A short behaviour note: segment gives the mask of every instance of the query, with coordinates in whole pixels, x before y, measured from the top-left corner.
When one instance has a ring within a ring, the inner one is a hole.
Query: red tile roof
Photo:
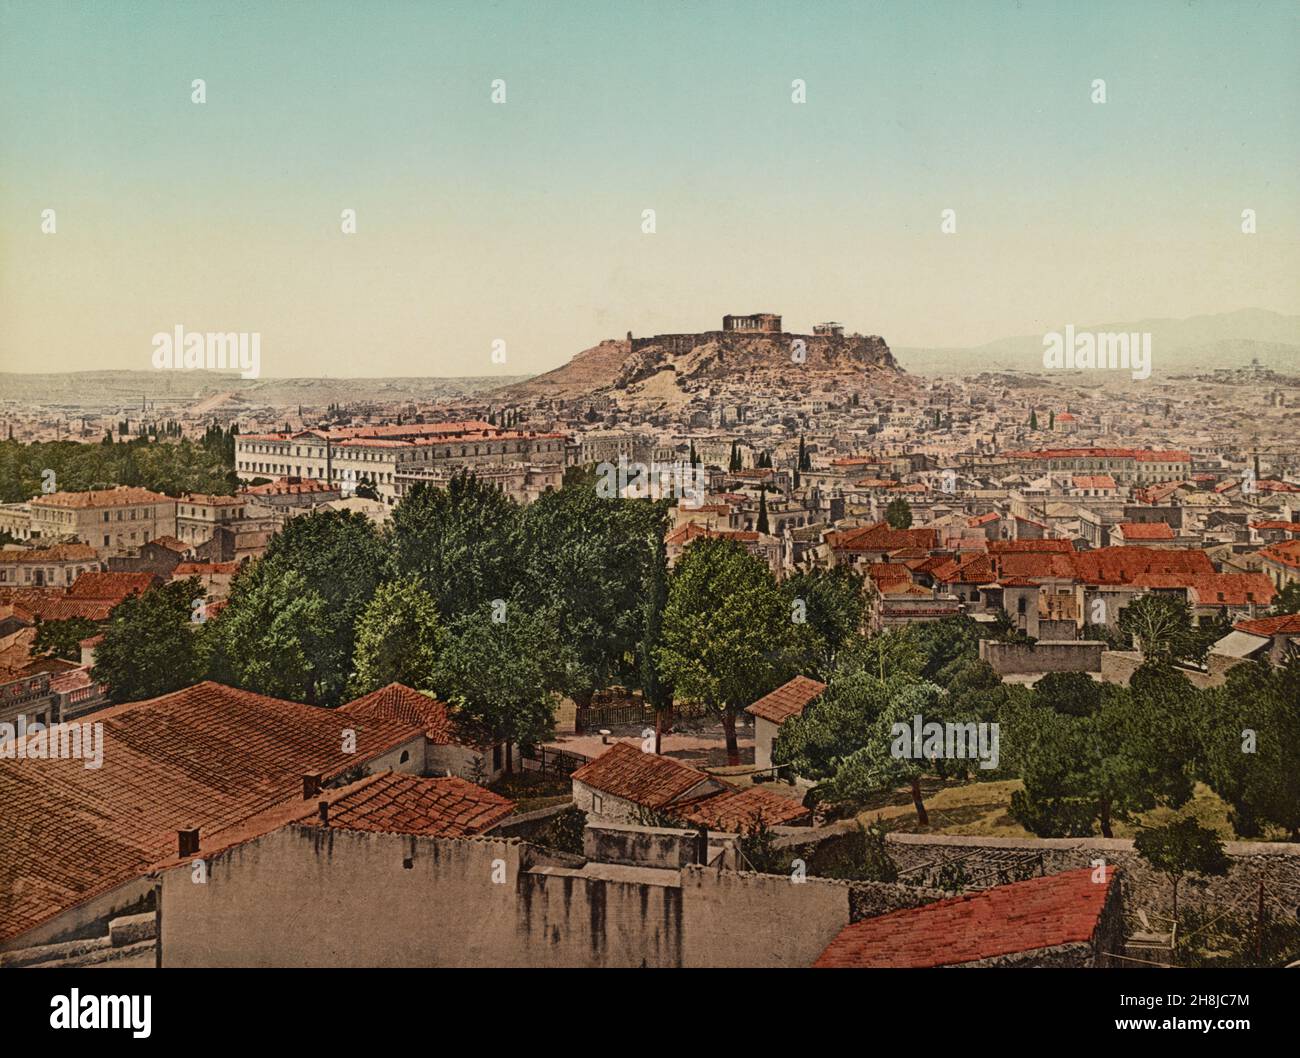
[[[744,789],[726,791],[670,808],[669,814],[689,824],[732,833],[746,833],[760,825],[768,827],[790,825],[811,820],[811,812],[797,800],[772,792],[761,786],[752,786]]]
[[[1092,940],[1114,879],[1114,867],[1108,867],[1104,883],[1093,882],[1091,867],[995,887],[978,893],[878,916],[845,927],[816,960],[815,967],[932,967],[958,965],[996,957]]]
[[[159,547],[182,554],[190,550],[190,545],[172,536],[164,535],[147,542],[148,544]]]
[[[704,783],[711,783],[720,788],[721,784],[708,775],[671,758],[644,751],[628,743],[619,742],[603,754],[573,773],[571,778],[600,792],[621,798],[654,809],[662,808]]]
[[[953,560],[943,566],[935,568],[932,572],[935,581],[945,583],[982,584],[990,583],[997,578],[991,560],[988,555],[976,554],[960,561]]]
[[[1125,540],[1144,540],[1163,541],[1175,539],[1175,535],[1171,527],[1163,522],[1146,523],[1124,522],[1117,525]]]
[[[313,479],[291,479],[281,478],[266,484],[241,488],[241,495],[248,496],[279,495],[297,495],[339,492],[339,487]]]
[[[89,545],[80,543],[65,543],[47,547],[26,549],[20,548],[5,548],[0,555],[0,561],[28,564],[39,564],[71,562],[98,562],[98,555],[95,549]]]
[[[74,599],[62,596],[39,599],[35,598],[23,600],[15,603],[16,608],[44,621],[55,621],[84,618],[93,622],[105,621],[117,603],[111,600],[94,600]]]
[[[921,569],[931,560],[913,560],[917,566],[911,567],[907,564],[899,562],[890,562],[870,563],[866,571],[871,579],[881,591],[912,584],[912,568]],[[935,556],[941,566],[946,559],[942,556]]]
[[[1288,614],[1284,615],[1237,622],[1234,626],[1236,629],[1257,635],[1269,637],[1277,635],[1300,635],[1300,614]]]
[[[1078,475],[1072,477],[1072,487],[1088,489],[1117,489],[1113,476],[1106,474],[1101,475]]]
[[[987,543],[988,554],[1048,553],[1057,553],[1070,554],[1074,552],[1074,548],[1070,540],[1050,538],[1046,539],[991,540]]]
[[[438,745],[451,745],[455,744],[474,745],[474,741],[464,741],[459,737],[447,703],[397,682],[393,682],[377,690],[343,705],[339,708],[340,712],[363,718],[393,719],[424,729],[427,740]]]
[[[78,576],[67,592],[67,598],[85,601],[107,601],[115,604],[132,595],[140,595],[149,589],[156,579],[151,573],[109,572],[86,572]]]
[[[1135,547],[1111,547],[1077,553],[1070,556],[1075,566],[1077,578],[1089,584],[1114,585],[1134,583],[1141,574],[1166,574],[1181,578],[1184,584],[1190,583],[1194,578],[1214,575],[1215,571],[1209,557],[1204,551],[1187,549],[1160,549]]]
[[[1285,566],[1292,568],[1300,569],[1300,540],[1289,540],[1263,548],[1258,552],[1259,556]]]
[[[1251,604],[1270,605],[1276,593],[1274,586],[1267,576],[1261,573],[1245,573],[1241,574],[1217,574],[1210,576],[1193,578],[1187,586],[1191,592],[1193,601],[1201,604],[1246,605]]]
[[[320,772],[326,782],[421,736],[420,729],[396,720],[367,719],[206,682],[154,699],[115,706],[89,715],[81,723],[103,723],[103,767],[86,769],[82,760],[0,760],[0,893],[0,942],[23,932],[87,900],[140,876],[153,864],[176,851],[176,830],[195,825],[210,832],[230,827],[301,793],[303,773]],[[356,752],[344,753],[344,730],[355,731]]]
[[[328,812],[328,827],[357,830],[442,837],[458,837],[482,833],[513,813],[515,802],[459,777],[431,778],[387,772],[347,786],[331,801]],[[319,825],[318,805],[314,802],[299,816],[302,822]]]
[[[917,548],[927,551],[938,547],[938,532],[933,528],[921,528],[902,530],[892,530],[884,520],[871,525],[840,531],[831,531],[826,534],[826,540],[833,550],[889,552],[904,549]]]
[[[31,506],[54,507],[64,509],[89,509],[159,503],[176,503],[174,498],[143,488],[119,486],[112,489],[60,492],[38,496],[31,501]]]
[[[791,716],[800,715],[806,707],[826,690],[826,684],[805,676],[799,675],[748,706],[746,712],[779,725]]]
[[[665,545],[684,545],[700,538],[730,539],[742,543],[754,543],[760,539],[760,533],[752,531],[716,529],[693,523],[685,523],[665,536]]]

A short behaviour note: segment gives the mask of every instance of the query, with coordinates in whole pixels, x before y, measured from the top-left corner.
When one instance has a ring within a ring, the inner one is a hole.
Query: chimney
[[[321,800],[318,804],[319,821],[322,826],[329,826],[329,802],[326,800]]]
[[[321,781],[322,777],[320,772],[303,773],[302,780],[303,800],[309,800],[318,795],[321,791]]]
[[[200,830],[197,826],[178,830],[178,854],[182,857],[194,855],[198,853],[200,845]]]

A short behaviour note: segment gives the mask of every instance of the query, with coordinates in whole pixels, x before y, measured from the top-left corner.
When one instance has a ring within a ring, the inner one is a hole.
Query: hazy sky
[[[261,332],[262,375],[525,374],[550,368],[604,337],[717,328],[724,312],[781,311],[790,330],[830,318],[898,345],[963,345],[1092,322],[1258,308],[1300,312],[1300,4],[1293,2],[946,0],[851,3],[596,2],[84,3],[0,0],[0,370],[149,368],[152,334],[173,329]],[[357,209],[358,234],[341,234],[340,211]],[[1241,234],[1241,211],[1257,210],[1258,235]],[[957,235],[940,234],[942,210],[957,211]],[[56,209],[57,235],[41,234],[41,211]],[[507,365],[490,363],[495,338],[507,341]],[[807,103],[791,103],[792,79],[807,81]],[[206,79],[207,103],[191,102],[193,79]],[[1107,103],[1091,102],[1093,79],[1106,79]],[[641,233],[643,209],[656,210],[657,233]],[[493,79],[506,80],[506,104],[490,101]]]

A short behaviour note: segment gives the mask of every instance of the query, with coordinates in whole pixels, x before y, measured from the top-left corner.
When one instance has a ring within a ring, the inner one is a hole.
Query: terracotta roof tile
[[[1300,635],[1300,614],[1288,614],[1284,615],[1237,622],[1234,627],[1239,630],[1262,636],[1287,635]]]
[[[108,601],[116,604],[129,596],[142,594],[149,589],[156,579],[149,573],[115,572],[86,572],[78,576],[67,592],[67,598],[86,601]]]
[[[387,772],[346,787],[331,803],[328,812],[328,826],[335,828],[441,837],[459,837],[482,833],[513,813],[515,802],[459,777],[430,778]],[[300,821],[318,824],[318,807],[314,802],[301,814]]]
[[[845,927],[816,960],[815,967],[932,967],[962,964],[990,958],[1092,940],[1114,879],[1114,867],[1110,867],[1104,883],[1093,882],[1091,867],[995,887],[978,893],[881,915]]]
[[[419,728],[397,720],[367,719],[206,682],[154,699],[111,707],[89,715],[80,722],[103,724],[103,766],[87,769],[82,760],[0,759],[0,892],[0,941],[22,933],[72,907],[134,878],[176,849],[176,830],[195,825],[209,832],[227,828],[301,793],[302,774],[316,770],[327,781],[421,736]],[[356,752],[344,752],[344,729],[355,731]]]
[[[465,741],[459,737],[447,703],[397,682],[394,682],[340,707],[339,712],[360,717],[394,719],[423,728],[427,739],[437,745],[476,745],[471,741]]]
[[[736,833],[746,833],[761,824],[768,827],[788,825],[809,820],[812,813],[797,800],[774,793],[760,786],[753,786],[743,789],[726,791],[675,806],[669,810],[670,814],[686,823],[705,826],[714,830]]]
[[[821,695],[826,689],[826,684],[805,676],[799,675],[748,706],[745,711],[753,715],[779,725],[792,716],[801,714],[808,704]]]
[[[708,775],[671,758],[646,752],[628,743],[619,742],[604,753],[573,773],[571,778],[601,792],[654,809],[662,808],[704,783],[720,784]]]

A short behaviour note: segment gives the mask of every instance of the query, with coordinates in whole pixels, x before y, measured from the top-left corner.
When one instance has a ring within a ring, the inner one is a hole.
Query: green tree
[[[331,657],[329,642],[337,635],[327,603],[302,573],[291,568],[280,573],[263,559],[246,568],[234,579],[228,604],[210,623],[211,651],[210,678],[265,695],[318,704],[322,682],[320,666]]]
[[[1215,833],[1197,823],[1195,819],[1187,818],[1160,827],[1139,830],[1134,839],[1134,846],[1139,855],[1170,880],[1172,887],[1172,915],[1175,925],[1174,934],[1177,938],[1178,908],[1178,887],[1183,877],[1189,874],[1204,876],[1224,876],[1232,869],[1232,863],[1225,853],[1221,841]]]
[[[391,523],[393,552],[398,574],[419,576],[423,587],[435,597],[440,615],[448,622],[495,599],[508,599],[517,579],[519,563],[519,507],[498,489],[468,473],[455,474],[445,489],[419,484],[395,507]]]
[[[1268,823],[1284,829],[1292,841],[1300,841],[1300,769],[1296,762],[1296,747],[1300,745],[1300,658],[1293,658],[1279,668],[1264,662],[1246,663],[1229,669],[1224,685],[1201,693],[1200,731],[1204,779],[1231,807],[1231,822],[1238,835],[1258,838]]]
[[[935,760],[926,758],[924,743],[915,739],[914,734],[900,735],[900,731],[914,732],[914,717],[921,716],[923,724],[956,721],[949,713],[945,692],[938,686],[928,683],[913,683],[892,689],[884,707],[868,726],[864,744],[840,761],[826,791],[827,797],[840,801],[861,801],[871,794],[905,785],[910,788],[919,825],[929,826],[928,813],[923,801],[920,781],[923,775],[935,769]]]
[[[438,694],[455,707],[456,720],[485,741],[506,743],[505,771],[513,774],[513,745],[533,746],[552,736],[557,702],[553,689],[564,680],[564,670],[571,661],[562,643],[554,638],[553,626],[547,614],[527,612],[520,604],[508,603],[505,607],[486,605],[452,620],[434,679]]]
[[[1208,645],[1195,632],[1192,623],[1191,607],[1179,599],[1165,595],[1147,594],[1136,599],[1120,611],[1119,622],[1120,630],[1133,638],[1145,659],[1168,662],[1183,660],[1203,661]]]
[[[107,685],[110,699],[116,703],[144,700],[172,692],[195,683],[206,668],[205,645],[201,627],[191,619],[197,612],[193,602],[204,599],[204,589],[197,577],[150,588],[141,595],[128,597],[112,609],[104,630],[104,638],[97,648],[92,678]]]
[[[770,533],[766,496],[767,492],[765,488],[760,492],[760,503],[755,528],[758,533],[762,534],[766,534]]]
[[[1271,616],[1281,616],[1300,612],[1300,580],[1288,584],[1281,588],[1274,597]]]
[[[309,659],[315,689],[307,695],[307,701],[332,706],[341,703],[351,672],[357,622],[381,582],[390,577],[389,551],[368,518],[354,511],[317,511],[291,519],[273,538],[260,563],[263,575],[271,580],[295,573],[301,575],[305,590],[318,596],[325,604],[319,633],[302,640],[315,652]],[[232,597],[229,608],[237,608],[243,602]]]
[[[49,621],[37,620],[35,636],[32,647],[33,654],[50,656],[72,661],[81,661],[80,641],[98,634],[98,624],[84,617],[74,617],[69,619]]]
[[[1018,713],[1002,736],[1018,760],[1024,789],[1013,794],[1011,808],[1012,817],[1041,837],[1090,835],[1095,822],[1102,836],[1113,837],[1113,820],[1128,819],[1161,805],[1178,808],[1190,799],[1196,751],[1194,717],[1187,707],[1195,692],[1170,677],[1178,675],[1150,668],[1136,672],[1129,688],[1109,687],[1103,692],[1101,708],[1090,716],[1076,717],[1040,707]]]
[[[1085,672],[1053,672],[1045,675],[1035,683],[1033,691],[1035,701],[1062,714],[1079,717],[1092,715],[1100,709],[1102,696],[1101,685]]]
[[[886,521],[891,528],[897,530],[905,530],[911,527],[913,519],[910,507],[905,499],[898,497],[890,502],[886,510]]]
[[[520,590],[530,609],[545,609],[554,621],[553,635],[570,649],[575,661],[565,686],[556,687],[582,705],[589,705],[595,692],[616,679],[634,681],[640,672],[635,657],[644,632],[644,593],[654,555],[644,544],[649,537],[662,537],[666,521],[666,503],[631,499],[600,497],[593,476],[585,473],[571,473],[560,490],[544,495],[522,511],[522,537],[529,542],[521,565],[524,575]]]
[[[351,697],[358,697],[394,682],[422,690],[432,688],[443,634],[435,600],[420,585],[418,579],[410,577],[380,585],[358,622],[352,674],[348,692]]]
[[[663,622],[663,644],[656,653],[662,670],[672,682],[677,696],[701,702],[722,715],[729,761],[740,763],[735,722],[739,711],[792,676],[793,642],[789,610],[767,564],[730,539],[705,538],[695,542],[684,552],[671,578]]]
[[[873,733],[873,728],[891,695],[916,682],[912,674],[904,674],[881,680],[869,671],[850,671],[836,674],[820,697],[808,705],[801,714],[787,718],[783,723],[773,749],[773,764],[789,767],[800,777],[825,783],[834,777],[842,761],[867,744]]]
[[[875,677],[882,682],[891,678],[901,676],[919,679],[926,665],[926,658],[914,632],[920,625],[884,629],[864,639],[849,640],[837,656],[835,668],[842,674],[861,672]]]
[[[824,680],[828,678],[841,651],[859,642],[866,617],[867,597],[862,576],[847,566],[837,566],[830,569],[818,568],[793,574],[783,582],[782,588],[797,623],[801,617],[808,637],[801,667],[803,673]]]

